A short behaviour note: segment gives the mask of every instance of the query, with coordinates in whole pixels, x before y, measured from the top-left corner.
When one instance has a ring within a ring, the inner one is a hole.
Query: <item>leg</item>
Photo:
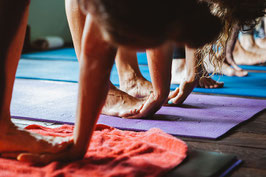
[[[1,39],[0,54],[0,67],[1,89],[0,96],[1,100],[0,115],[0,153],[17,152],[53,152],[58,151],[61,147],[53,147],[57,144],[52,145],[53,138],[47,137],[46,141],[42,140],[41,137],[20,129],[15,126],[11,121],[10,117],[10,105],[12,93],[16,70],[22,49],[23,45],[27,22],[29,1],[23,0],[19,1],[15,0],[8,0],[10,1],[0,0],[0,10],[1,14],[0,19],[1,26],[0,33],[2,35]],[[9,156],[5,155],[1,154],[4,156]]]
[[[109,92],[107,96],[106,104],[105,105],[102,111],[103,114],[116,116],[125,117],[132,114],[136,108],[137,108],[142,104],[142,100],[135,98],[132,96],[118,89],[113,85],[110,82]],[[74,44],[76,53],[79,60],[81,63],[80,51],[81,53],[81,41],[86,18],[80,10],[77,1],[73,0],[67,0],[65,1],[66,7],[66,12]],[[134,62],[134,57],[131,61],[132,52],[129,51],[128,54],[126,51],[126,54],[122,54],[125,59],[123,60],[125,60],[129,59],[128,66],[132,66]],[[121,51],[120,54],[117,54],[119,61],[121,61]],[[134,70],[138,70],[138,66],[134,66]],[[120,81],[120,83],[124,83],[124,81]],[[131,56],[128,59],[127,56]],[[134,51],[134,52],[136,56],[136,52]],[[124,75],[122,74],[120,73],[120,75]],[[121,67],[117,67],[120,68],[121,70]],[[118,66],[120,66],[119,63]]]
[[[241,70],[237,70],[233,68],[228,64],[224,62],[223,63],[221,69],[220,68],[217,72],[217,70],[215,70],[214,66],[210,63],[209,58],[205,58],[204,61],[204,66],[206,69],[208,73],[216,73],[223,74],[227,76],[235,76],[242,77],[247,75],[248,73],[247,71]],[[241,63],[237,63],[237,56],[236,58],[234,54],[234,58],[236,62],[236,64],[240,64]]]
[[[185,68],[186,72],[185,76],[180,83],[180,86],[174,90],[174,91],[169,94],[168,99],[169,99],[168,104],[180,104],[184,102],[185,100],[193,90],[199,81],[198,77],[197,76],[198,71],[197,62],[198,62],[196,58],[195,57],[195,49],[191,48],[190,48],[186,46],[185,48],[186,54],[186,61]]]
[[[264,63],[266,62],[266,56],[260,55],[252,52],[246,51],[240,44],[238,40],[237,42],[233,53],[236,64],[241,65],[254,65]]]
[[[260,48],[256,45],[255,40],[253,36],[253,32],[252,34],[248,33],[247,34],[243,34],[239,36],[239,41],[244,50],[248,51],[249,52],[257,54],[257,55],[266,56],[266,50],[264,50]]]
[[[172,78],[171,83],[174,84],[178,84],[182,83],[185,78],[185,80],[189,78],[186,68],[185,49],[183,48],[175,48],[173,58],[174,56],[174,58],[172,62]],[[206,76],[199,78],[197,85],[198,87],[207,88],[218,88],[223,87],[223,83],[218,82],[209,77],[204,77]],[[199,74],[201,73],[200,71]]]
[[[262,31],[260,32],[265,34],[262,34],[260,38],[255,39],[256,45],[261,48],[264,49],[266,49],[266,30],[265,32],[266,28],[266,17],[265,17],[261,19],[261,26],[259,30],[260,30]]]
[[[105,41],[104,41],[101,33],[97,24],[95,23],[90,15],[87,15],[85,23],[80,52],[80,67],[78,99],[77,109],[74,133],[74,144],[69,148],[65,151],[55,154],[22,154],[20,158],[26,161],[40,162],[47,163],[56,160],[67,161],[71,161],[83,158],[83,157],[87,151],[93,132],[100,113],[105,101],[108,92],[109,86],[108,82],[110,75],[116,52],[116,48]]]
[[[162,45],[161,46],[154,49],[146,49],[148,61],[151,78],[152,81],[153,91],[146,100],[142,107],[141,108],[138,114],[128,117],[131,118],[139,118],[151,116],[157,111],[160,109],[163,104],[167,101],[167,97],[169,94],[170,89],[171,73],[172,56],[173,50],[173,45],[170,43],[166,43]]]
[[[172,67],[172,76],[171,83],[174,84],[180,84],[185,77],[186,73],[185,64],[186,64],[185,57],[185,48],[183,47],[175,47],[173,56]]]
[[[135,97],[141,98],[146,97],[150,95],[152,91],[152,84],[143,77],[139,69],[136,53],[136,52],[137,51],[119,47],[118,53],[116,57],[116,65],[118,70],[120,86],[120,89],[125,92]]]

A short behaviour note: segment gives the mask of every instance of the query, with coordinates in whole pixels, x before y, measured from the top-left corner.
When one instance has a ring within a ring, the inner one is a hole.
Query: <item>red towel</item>
[[[141,132],[123,131],[103,125],[97,125],[89,148],[84,159],[70,163],[54,162],[42,167],[30,166],[29,164],[7,159],[0,158],[0,177],[72,177],[86,177],[149,177],[162,176],[171,169],[181,163],[186,156],[187,148],[186,144],[172,136],[163,132],[159,129],[153,128],[146,132]],[[29,125],[27,129],[44,135],[63,136],[71,136],[73,131],[73,126],[65,125],[59,128],[52,129],[36,125]]]

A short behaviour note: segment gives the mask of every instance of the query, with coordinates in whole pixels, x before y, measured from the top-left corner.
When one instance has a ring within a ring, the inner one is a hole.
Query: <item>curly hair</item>
[[[266,0],[201,0],[208,3],[211,11],[213,14],[221,19],[223,23],[223,30],[221,31],[217,40],[212,43],[207,44],[202,47],[197,49],[196,56],[200,62],[199,64],[203,65],[202,63],[204,58],[208,57],[211,63],[215,69],[215,73],[219,69],[221,69],[222,64],[225,58],[225,52],[226,44],[230,36],[233,31],[233,27],[236,23],[238,26],[242,26],[246,25],[252,28],[257,24],[259,18],[265,15],[266,4]]]

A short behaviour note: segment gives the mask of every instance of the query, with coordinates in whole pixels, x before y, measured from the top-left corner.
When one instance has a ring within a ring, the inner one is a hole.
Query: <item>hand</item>
[[[144,103],[140,108],[140,109],[137,114],[136,114],[132,116],[126,118],[141,118],[151,116],[157,111],[158,111],[167,99],[167,94],[159,95],[154,93],[154,92],[152,93],[151,93],[147,100]]]
[[[177,88],[169,94],[168,99],[168,104],[182,104],[189,95],[193,90],[197,84],[198,80],[199,79],[194,79],[190,81],[184,80],[180,83],[179,87]]]
[[[74,146],[76,145],[70,144],[73,146],[70,146],[66,149],[60,152],[56,153],[22,153],[18,155],[17,160],[24,162],[32,163],[37,164],[47,164],[53,161],[60,161],[67,162],[82,159],[84,156],[86,152],[87,151],[78,150],[78,148]]]
[[[23,129],[17,127],[13,124],[11,123],[7,123],[9,124],[5,124],[4,132],[0,137],[0,153],[2,157],[9,158],[17,158],[17,156],[21,153],[56,153],[66,149],[69,145],[73,143],[73,141],[72,137],[61,137],[47,136],[43,136],[39,134],[30,132]]]

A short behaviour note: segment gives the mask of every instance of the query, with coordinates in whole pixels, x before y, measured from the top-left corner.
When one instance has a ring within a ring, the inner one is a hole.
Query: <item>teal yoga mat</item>
[[[249,70],[260,71],[265,71],[266,73],[266,66],[252,65],[248,66],[250,65],[240,65],[241,68],[245,70]]]
[[[58,49],[46,51],[35,52],[22,54],[21,58],[24,59],[44,60],[53,60],[72,61],[77,61],[77,59],[75,51],[73,48],[65,48],[61,49]],[[147,61],[146,54],[145,52],[138,52],[137,55],[139,64],[146,65],[147,65]]]
[[[59,60],[51,61],[24,59],[20,59],[16,77],[18,78],[31,79],[46,80],[50,80],[70,82],[77,82],[79,73],[79,66],[78,62],[70,61],[61,61]],[[247,77],[237,77],[217,76],[213,76],[215,80],[217,80],[225,82],[224,88],[215,89],[195,88],[194,91],[195,92],[231,95],[245,96],[256,97],[266,97],[266,73],[256,73],[250,72]],[[119,86],[118,74],[115,65],[111,74],[111,80],[115,86]],[[144,65],[140,65],[140,69],[145,78],[150,79],[149,73],[148,66]],[[175,89],[179,85],[171,85],[171,90]]]
[[[73,48],[62,48],[64,49],[59,49],[51,50],[47,51],[35,52],[30,53],[22,54],[21,58],[25,59],[44,60],[54,60],[73,61],[77,61],[77,58],[75,52]],[[138,59],[138,63],[141,65],[147,65],[147,57],[145,52],[138,52],[137,55]],[[266,71],[266,66],[254,66],[240,65],[240,67],[247,70],[251,70]]]
[[[64,48],[62,49],[49,50],[47,51],[35,52],[22,54],[21,58],[26,59],[44,60],[56,60],[73,61],[77,61],[77,56],[76,58],[75,50],[72,48]]]

